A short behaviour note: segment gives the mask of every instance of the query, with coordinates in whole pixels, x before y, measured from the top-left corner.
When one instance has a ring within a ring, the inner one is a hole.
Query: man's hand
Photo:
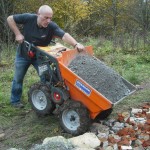
[[[77,49],[79,53],[80,52],[86,49],[85,48],[82,44],[81,44],[76,41],[69,33],[65,33],[63,37],[62,38],[63,41],[73,46],[74,49],[75,47],[76,51]]]
[[[83,52],[81,51],[85,50],[85,48],[82,44],[78,43],[76,44],[75,44],[74,48],[78,50],[78,52]]]
[[[22,34],[18,34],[17,36],[16,34],[16,40],[20,45],[24,40],[24,36]]]

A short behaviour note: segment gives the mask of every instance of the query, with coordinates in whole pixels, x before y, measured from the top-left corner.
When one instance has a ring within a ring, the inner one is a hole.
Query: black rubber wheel
[[[79,135],[86,132],[90,126],[91,125],[91,121],[88,110],[87,109],[84,105],[79,102],[71,100],[68,100],[66,101],[61,105],[59,117],[60,120],[60,124],[62,128],[64,131],[73,135]]]
[[[32,108],[38,115],[43,116],[51,114],[54,110],[55,109],[55,105],[52,101],[51,99],[51,95],[50,90],[48,86],[42,83],[37,83],[33,84],[30,88],[30,89],[28,93],[28,99],[32,107]]]
[[[60,87],[53,87],[51,90],[51,95],[52,101],[56,104],[60,105],[64,103],[63,102],[67,100],[69,98],[69,94],[68,91],[67,91],[64,89]]]

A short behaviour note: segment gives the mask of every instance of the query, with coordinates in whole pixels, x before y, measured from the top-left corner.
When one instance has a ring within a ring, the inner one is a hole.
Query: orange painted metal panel
[[[94,119],[101,111],[106,110],[112,107],[112,103],[105,97],[100,93],[97,91],[82,79],[74,73],[68,68],[68,66],[70,63],[79,53],[76,49],[72,50],[67,49],[66,51],[60,52],[59,51],[63,48],[58,48],[54,50],[50,47],[38,47],[41,49],[50,55],[51,55],[57,58],[59,65],[60,72],[65,84],[66,85],[72,99],[75,100],[82,102],[88,109],[90,113],[91,118]],[[88,53],[88,54],[93,55],[93,50],[91,46],[87,46],[89,47],[86,47],[86,52],[85,51],[81,53]]]

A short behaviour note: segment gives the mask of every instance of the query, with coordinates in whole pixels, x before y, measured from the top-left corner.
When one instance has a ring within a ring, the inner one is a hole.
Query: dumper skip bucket
[[[59,47],[56,52],[56,50],[51,50],[47,48],[46,49],[40,48],[43,49],[47,54],[52,55],[57,58],[59,65],[60,72],[63,79],[71,97],[71,99],[78,101],[79,101],[87,107],[90,113],[90,118],[94,119],[100,114],[102,114],[102,112],[106,112],[105,114],[107,117],[107,114],[111,113],[112,108],[114,104],[116,104],[131,94],[135,91],[135,86],[125,79],[111,68],[107,66],[104,62],[102,62],[93,55],[93,50],[91,46],[87,46],[89,47],[86,47],[86,53],[85,51],[80,53],[76,50],[69,50],[69,49],[58,54],[57,51],[58,53]]]

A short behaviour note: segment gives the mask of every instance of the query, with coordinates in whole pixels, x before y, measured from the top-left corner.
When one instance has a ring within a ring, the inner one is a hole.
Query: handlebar
[[[34,56],[37,48],[38,47],[34,46],[34,44],[27,42],[29,41],[24,40],[23,43],[24,41],[25,45],[27,48],[28,55],[31,57],[33,57],[33,54],[31,53],[34,53]],[[57,55],[62,52],[68,50],[66,48],[62,48],[62,49],[56,52],[56,56]]]

